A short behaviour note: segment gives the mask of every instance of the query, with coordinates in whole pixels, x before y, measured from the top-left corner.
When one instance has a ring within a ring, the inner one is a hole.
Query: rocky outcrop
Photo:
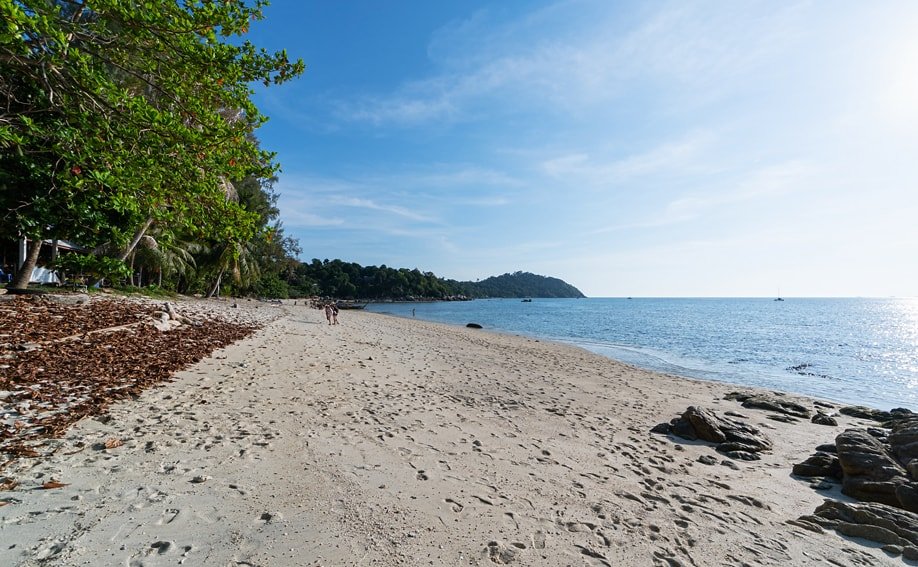
[[[843,494],[864,502],[877,502],[918,513],[918,417],[907,410],[894,410],[881,417],[890,417],[885,423],[889,428],[848,429],[837,436],[835,445],[819,446],[816,453],[805,461],[794,466],[793,473],[801,477],[827,477],[841,480]],[[870,415],[877,410],[866,410]],[[862,414],[859,408],[856,413]]]
[[[713,411],[700,407],[690,406],[680,417],[654,427],[651,432],[670,434],[689,440],[701,440],[717,444],[716,450],[735,460],[756,460],[760,458],[758,453],[768,450],[772,447],[771,441],[755,427],[716,415]]]
[[[750,408],[762,409],[801,418],[809,418],[812,412],[806,407],[801,404],[786,398],[784,394],[778,393],[771,394],[731,392],[725,396],[725,399],[734,400],[740,402],[743,407]]]
[[[820,532],[822,528],[833,529],[845,536],[862,538],[882,544],[885,551],[894,555],[900,555],[910,560],[918,560],[918,516],[914,513],[880,503],[847,503],[828,500],[815,510],[814,514],[803,516],[789,523]]]
[[[895,494],[898,486],[908,481],[905,470],[887,451],[886,447],[876,438],[862,429],[849,429],[837,436],[836,443],[838,458],[843,474],[843,493],[859,500],[871,502],[879,502],[893,506],[901,506]]]
[[[912,417],[917,415],[904,408],[897,408],[887,411],[861,406],[850,406],[839,409],[839,413],[853,417],[872,420],[883,423],[904,418]]]

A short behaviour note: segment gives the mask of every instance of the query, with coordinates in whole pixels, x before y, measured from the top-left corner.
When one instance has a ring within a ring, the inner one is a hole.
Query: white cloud
[[[435,222],[435,218],[421,214],[401,206],[380,204],[368,199],[349,197],[337,197],[330,200],[334,204],[350,207],[359,208],[389,213],[415,221],[426,222]]]

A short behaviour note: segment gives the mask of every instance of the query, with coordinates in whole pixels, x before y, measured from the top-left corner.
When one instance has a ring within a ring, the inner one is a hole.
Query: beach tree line
[[[448,300],[501,297],[507,298],[542,297],[584,297],[581,292],[562,280],[519,271],[474,282],[440,278],[431,272],[423,272],[419,269],[393,268],[385,266],[362,266],[356,263],[339,260],[322,260],[314,259],[310,262],[298,264],[288,273],[287,280],[279,284],[287,284],[287,297],[319,296],[349,299],[378,300]]]
[[[119,0],[0,0],[0,209],[4,238],[29,240],[27,258],[10,287],[25,288],[45,240],[76,241],[91,252],[60,260],[96,280],[107,276],[143,284],[168,283],[179,289],[216,293],[222,285],[255,286],[263,276],[277,278],[298,250],[277,224],[276,196],[270,186],[278,166],[272,153],[261,148],[253,132],[266,120],[252,101],[252,84],[279,85],[303,73],[303,61],[291,60],[284,51],[269,53],[245,39],[249,24],[262,18],[263,0],[146,1],[141,4]]]

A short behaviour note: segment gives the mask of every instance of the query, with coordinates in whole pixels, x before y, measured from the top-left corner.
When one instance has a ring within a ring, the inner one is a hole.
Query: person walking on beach
[[[332,320],[333,324],[337,325],[338,323],[338,318],[337,320],[339,310],[337,306],[338,305],[332,305]]]
[[[325,314],[329,325],[333,324],[332,323],[332,306],[329,302],[325,307]]]

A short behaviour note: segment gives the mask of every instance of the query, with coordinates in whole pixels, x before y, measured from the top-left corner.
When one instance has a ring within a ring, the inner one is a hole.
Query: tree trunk
[[[154,221],[152,217],[147,219],[143,226],[136,232],[134,237],[129,245],[122,253],[119,257],[120,261],[125,261],[129,255],[133,252],[141,239]]]
[[[209,291],[206,297],[209,298],[213,297],[215,293],[218,293],[222,278],[223,274],[224,274],[225,270],[221,270],[218,275],[212,287]]]
[[[135,254],[130,254],[130,263],[129,265],[130,269],[129,286],[133,287],[135,284],[134,273],[135,275],[134,266]],[[122,261],[123,261],[127,258],[123,258]]]
[[[129,245],[122,252],[119,256],[119,260],[123,262],[127,260],[128,256],[132,254],[141,239],[155,220],[150,216],[138,230]],[[96,278],[90,285],[90,287],[97,287],[101,282],[103,278]],[[133,269],[130,278],[131,285],[133,285]]]
[[[27,289],[33,270],[36,266],[43,240],[39,238],[33,240],[25,260],[8,287],[11,289]]]

